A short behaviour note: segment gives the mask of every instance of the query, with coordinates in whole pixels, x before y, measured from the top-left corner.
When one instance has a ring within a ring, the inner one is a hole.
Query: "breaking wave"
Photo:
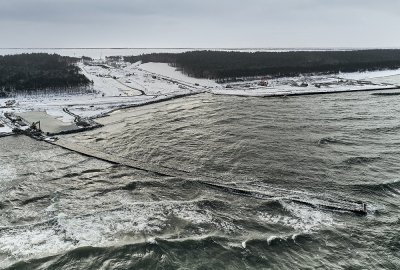
[[[278,252],[280,248],[297,250],[298,244],[314,241],[312,237],[306,234],[291,234],[279,236],[271,235],[265,238],[252,238],[242,241],[226,237],[208,235],[178,239],[154,238],[150,238],[145,241],[116,246],[100,247],[89,246],[76,248],[64,253],[26,261],[22,261],[13,265],[8,269],[40,269],[45,265],[47,269],[55,269],[61,266],[65,269],[161,269],[226,269],[227,265],[235,265],[241,269],[248,267],[250,262],[245,263],[241,258],[245,249],[251,260],[250,266],[256,268],[271,265],[262,254],[269,251]]]

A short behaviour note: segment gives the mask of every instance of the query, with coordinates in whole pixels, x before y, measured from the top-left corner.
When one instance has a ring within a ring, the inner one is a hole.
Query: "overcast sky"
[[[198,47],[207,48],[225,47],[229,48],[248,47],[289,48],[302,47],[400,47],[400,0],[219,0],[0,0],[0,47],[154,47]]]

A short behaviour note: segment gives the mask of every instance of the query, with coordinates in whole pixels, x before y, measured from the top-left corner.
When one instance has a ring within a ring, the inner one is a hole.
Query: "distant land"
[[[0,48],[0,55],[9,55],[27,53],[41,53],[58,54],[63,56],[78,57],[87,56],[96,59],[103,59],[107,56],[128,56],[144,54],[159,53],[181,53],[191,51],[202,51],[206,50],[221,51],[233,51],[254,52],[258,51],[263,52],[276,52],[299,51],[350,51],[359,50],[382,49],[400,49],[400,48],[376,48],[368,47],[364,48],[346,47],[310,47],[276,48],[270,47],[258,48],[252,47],[242,48],[238,47],[226,48],[204,48],[206,47],[198,48],[156,48],[141,48],[137,47],[125,48],[107,48],[103,47],[95,48],[78,48],[68,47],[66,48]]]
[[[291,77],[306,74],[332,74],[342,72],[352,72],[394,69],[400,68],[400,49],[378,49],[374,50],[312,51],[222,51],[206,50],[177,52],[145,53],[129,56],[104,56],[108,59],[133,63],[139,62],[146,63],[152,62],[169,64],[190,77],[211,79],[219,82],[230,81],[242,78],[263,77],[275,78],[282,77]],[[45,53],[25,53],[19,54],[0,56],[0,97],[12,96],[20,92],[28,93],[37,91],[56,92],[80,92],[90,91],[93,82],[85,76],[77,65],[84,57],[71,57]]]
[[[145,63],[152,62],[168,63],[180,69],[187,75],[199,78],[216,79],[220,79],[240,77],[265,76],[296,76],[301,74],[350,72],[389,69],[396,69],[400,67],[400,49],[378,49],[374,50],[334,51],[295,51],[273,52],[248,52],[226,51],[194,51],[179,53],[159,53],[145,54],[137,56],[124,57],[124,60],[132,63],[140,61]]]

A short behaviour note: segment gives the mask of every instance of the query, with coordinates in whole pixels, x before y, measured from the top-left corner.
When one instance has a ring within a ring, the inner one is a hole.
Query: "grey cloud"
[[[1,47],[147,47],[322,47],[397,47],[400,43],[396,33],[400,20],[400,1],[394,0],[373,1],[366,0],[218,0],[64,0],[0,0],[0,25]]]

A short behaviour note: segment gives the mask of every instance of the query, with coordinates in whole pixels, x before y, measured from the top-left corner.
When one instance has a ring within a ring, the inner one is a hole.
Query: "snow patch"
[[[165,63],[154,63],[153,62],[144,64],[138,66],[142,69],[152,73],[157,74],[164,76],[186,83],[194,85],[197,83],[199,86],[208,87],[219,87],[219,84],[212,80],[205,79],[201,79],[190,77],[184,74],[176,68],[173,67]]]

